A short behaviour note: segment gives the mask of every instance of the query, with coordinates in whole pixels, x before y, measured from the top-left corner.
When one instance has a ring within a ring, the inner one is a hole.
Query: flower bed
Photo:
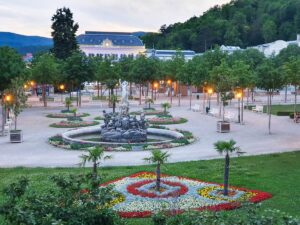
[[[97,116],[99,117],[95,117],[94,120],[103,120],[105,119],[101,116]]]
[[[136,111],[129,113],[132,115],[141,115],[143,112],[146,116],[151,115],[163,115],[164,113],[164,111],[160,110],[146,110],[142,111]]]
[[[51,113],[53,114],[48,114],[47,117],[50,118],[63,118],[74,117],[74,113]],[[87,113],[76,113],[76,117],[86,117],[90,115]]]
[[[111,208],[118,212],[120,216],[128,218],[138,218],[151,216],[151,214],[160,211],[168,211],[178,213],[189,210],[209,210],[214,211],[234,209],[241,206],[241,203],[246,202],[256,203],[272,197],[271,194],[255,190],[249,190],[244,188],[230,187],[228,196],[224,196],[222,190],[222,185],[214,183],[204,182],[199,180],[175,176],[162,175],[161,182],[162,191],[157,192],[154,188],[155,186],[155,173],[142,172],[126,177],[120,178],[116,180],[103,184],[100,186],[113,185],[115,191],[125,198],[113,205]]]
[[[179,117],[165,116],[167,117],[161,116],[157,117],[155,117],[147,119],[147,121],[151,124],[163,125],[172,124],[177,124],[186,123],[187,121],[187,119]]]
[[[84,127],[97,125],[100,123],[96,121],[85,121],[73,120],[71,121],[59,121],[61,122],[51,124],[50,127],[59,128],[73,128]]]
[[[184,136],[183,138],[175,139],[168,143],[155,144],[151,144],[151,142],[143,144],[140,144],[141,148],[141,150],[148,150],[161,149],[172,148],[187,145],[192,143],[196,140],[192,133],[191,132],[182,130],[174,129],[174,130],[183,134]],[[58,135],[51,137],[47,140],[50,144],[60,148],[74,150],[87,150],[91,147],[96,145],[87,144],[81,143],[83,144],[70,144],[66,142],[62,139],[61,135]],[[133,146],[135,146],[138,144],[122,144],[118,145],[103,145],[105,151],[131,151],[133,150]],[[151,126],[151,127],[159,129],[169,129],[163,126],[153,125],[155,126]]]

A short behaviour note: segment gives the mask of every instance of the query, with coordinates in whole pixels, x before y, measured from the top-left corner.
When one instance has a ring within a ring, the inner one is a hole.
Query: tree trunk
[[[44,105],[44,107],[47,107],[46,92],[46,86],[44,83],[42,86],[42,97]]]
[[[93,177],[96,181],[97,175],[97,164],[94,160],[93,165]]]
[[[129,91],[131,97],[132,95],[132,82],[130,82]]]
[[[100,90],[101,101],[102,100],[103,92],[103,87],[101,82],[100,88],[101,92]]]
[[[268,123],[268,129],[270,135],[271,133],[271,117],[272,103],[272,99],[271,101],[272,97],[272,92],[269,92],[269,102],[268,103],[269,107],[267,108],[269,108],[268,112],[269,116]]]
[[[222,110],[223,108],[222,115],[222,120],[225,121],[225,104],[226,103],[222,102],[222,107],[223,105]]]
[[[190,84],[189,87],[189,89],[190,101],[189,105],[190,103],[190,109],[191,111],[192,103],[192,88]]]
[[[244,112],[244,89],[242,89],[242,93],[241,106],[241,124],[243,124]]]
[[[140,89],[139,93],[140,91],[139,101],[139,105],[143,104],[142,103],[142,84],[140,84]]]
[[[178,106],[182,105],[181,104],[181,96],[180,85],[180,81],[178,81],[178,87],[177,85],[178,91],[177,90],[178,96]]]
[[[81,99],[81,88],[79,88],[79,107],[81,107],[81,102],[82,104]]]
[[[297,102],[297,85],[295,85],[295,90],[294,103],[294,116],[296,116],[296,112]],[[296,121],[295,119],[294,121]]]
[[[2,122],[1,127],[2,131],[2,135],[4,135],[4,128],[6,120],[6,108],[4,104],[4,96],[2,96],[2,103],[1,101],[2,105]]]
[[[170,104],[172,105],[173,91],[173,82],[171,82],[170,93]]]
[[[247,104],[247,108],[248,110],[249,103],[249,99],[250,91],[248,87],[247,89],[247,101],[246,106]]]
[[[14,120],[15,124],[15,130],[17,130],[17,116],[15,114],[14,118],[15,116],[15,122]]]
[[[154,99],[154,92],[153,88],[154,86],[152,82],[151,85],[151,98]]]
[[[160,178],[161,174],[160,173],[160,165],[158,162],[157,166],[156,171],[157,180],[156,178],[156,190],[159,191],[160,191],[160,180],[161,182]]]
[[[230,154],[226,153],[225,160],[224,176],[224,193],[222,193],[226,196],[228,195],[228,191],[229,175],[229,168],[230,160],[229,155]]]
[[[285,89],[285,96],[284,101],[286,104],[287,100],[287,92],[288,86],[286,84]]]
[[[203,96],[203,112],[204,114],[206,110],[205,109],[205,101],[206,97],[205,92],[205,88],[204,85],[202,90]]]

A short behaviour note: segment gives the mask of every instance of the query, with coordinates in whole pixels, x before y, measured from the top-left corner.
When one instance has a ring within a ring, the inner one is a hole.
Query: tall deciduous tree
[[[56,80],[59,75],[59,67],[55,57],[51,54],[48,53],[41,55],[34,59],[32,65],[32,77],[36,82],[37,84],[41,84],[42,86],[42,98],[44,103],[44,107],[47,107],[46,95],[46,91],[47,85],[52,84]]]
[[[76,39],[76,33],[79,27],[79,25],[73,21],[73,14],[70,10],[69,8],[63,8],[57,9],[56,13],[52,18],[52,22],[53,22],[51,27],[53,30],[51,34],[53,38],[53,43],[54,45],[52,50],[55,56],[60,59],[65,59],[71,56],[72,52],[78,49],[78,45]]]
[[[281,74],[279,73],[273,58],[269,58],[271,59],[265,59],[261,65],[257,68],[258,77],[257,78],[257,87],[267,91],[268,97],[268,108],[267,112],[269,116],[268,123],[268,131],[270,135],[271,133],[271,118],[272,102],[273,92],[283,87],[283,78]]]
[[[286,81],[290,84],[294,86],[295,91],[294,96],[294,115],[296,114],[297,98],[298,86],[299,88],[300,82],[300,58],[292,57],[293,58],[289,58],[289,60],[283,65],[283,69],[286,77]]]
[[[25,70],[25,65],[21,57],[14,49],[7,47],[0,47],[0,94],[2,106],[2,122],[1,126],[3,128],[0,130],[4,131],[4,127],[6,118],[6,113],[3,105],[4,101],[4,90],[9,88],[12,84],[12,80],[23,75]]]

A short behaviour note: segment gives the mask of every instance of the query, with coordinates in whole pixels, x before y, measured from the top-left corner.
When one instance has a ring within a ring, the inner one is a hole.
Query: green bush
[[[293,114],[292,112],[286,111],[279,111],[275,114],[278,116],[290,116],[291,112]]]
[[[4,217],[6,224],[11,224],[34,225],[40,224],[47,225],[95,225],[119,225],[124,224],[115,212],[106,206],[112,202],[118,195],[114,193],[112,187],[103,187],[99,188],[98,185],[94,185],[93,181],[90,174],[86,175],[82,175],[54,176],[49,178],[52,184],[47,190],[42,191],[29,189],[29,180],[23,177],[14,183],[10,184],[4,191],[7,200],[0,206],[0,214]],[[100,180],[96,180],[100,183]]]
[[[82,121],[84,120],[80,117],[76,116],[71,116],[66,118],[68,119],[66,120],[71,121]]]
[[[152,217],[152,220],[155,225],[206,225],[240,225],[244,224],[255,225],[293,225],[299,225],[300,221],[299,219],[290,216],[278,210],[267,210],[261,211],[259,206],[250,205],[248,206],[244,206],[244,208],[230,212],[210,212],[206,211],[202,212],[190,212],[179,215],[174,216],[170,216],[165,220],[166,216],[161,213],[157,215]]]
[[[94,96],[93,95],[92,100],[107,100],[107,97],[105,96]]]

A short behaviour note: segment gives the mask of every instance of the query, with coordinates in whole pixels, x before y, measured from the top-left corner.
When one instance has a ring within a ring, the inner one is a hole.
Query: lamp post
[[[211,88],[209,88],[207,92],[208,92],[208,95],[209,99],[208,97],[209,107],[209,111],[211,107],[211,96],[213,92],[213,89]]]
[[[8,94],[9,95],[5,95],[4,99],[5,103],[4,106],[5,104],[6,108],[5,110],[7,114],[6,117],[6,119],[9,119],[9,113],[10,107],[9,109],[10,102],[11,102],[13,98],[12,95]]]
[[[63,102],[63,92],[65,88],[65,86],[66,85],[63,84],[59,85],[59,88],[61,92],[61,102]]]
[[[241,123],[240,116],[240,101],[242,97],[242,93],[240,91],[236,93],[236,97],[238,100],[238,123]]]
[[[154,100],[156,100],[156,96],[157,98],[156,94],[157,95],[158,83],[154,83],[154,87],[155,95]]]
[[[172,82],[173,81],[169,80],[167,82],[170,88],[170,103],[172,106]]]

